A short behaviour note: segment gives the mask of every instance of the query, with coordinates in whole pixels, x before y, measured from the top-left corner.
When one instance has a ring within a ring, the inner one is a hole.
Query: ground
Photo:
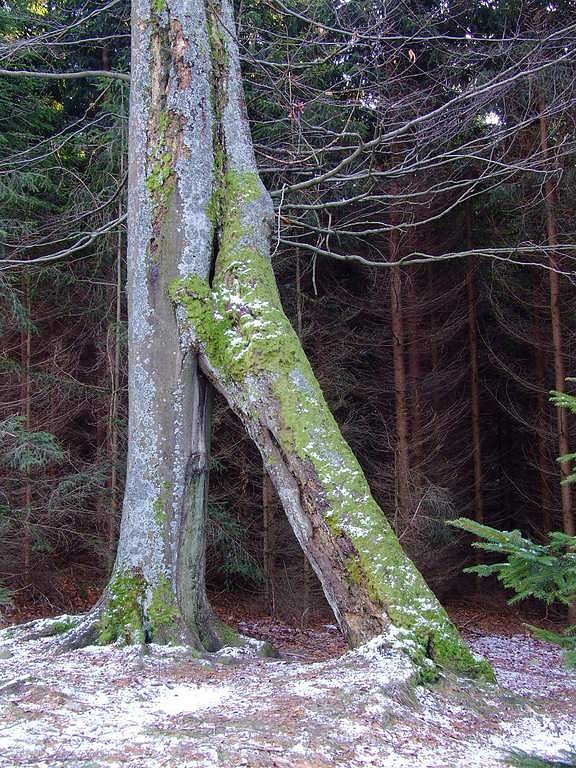
[[[146,654],[138,648],[95,647],[54,655],[50,639],[20,642],[17,633],[0,641],[0,766],[30,768],[329,768],[497,768],[504,751],[514,746],[551,756],[576,743],[576,675],[566,672],[557,649],[531,638],[519,623],[500,620],[491,613],[459,611],[455,617],[475,651],[484,654],[494,665],[501,685],[480,690],[447,680],[432,688],[414,688],[409,667],[379,652],[376,642],[355,652],[346,652],[337,628],[324,622],[301,628],[255,615],[239,617],[226,608],[222,615],[247,634],[272,640],[281,653],[280,659],[255,656],[256,645],[242,651],[227,648],[208,660],[199,659],[184,648],[150,646]]]

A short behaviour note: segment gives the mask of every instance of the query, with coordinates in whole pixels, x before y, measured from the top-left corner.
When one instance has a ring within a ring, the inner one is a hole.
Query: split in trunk
[[[208,650],[229,639],[226,629],[212,615],[204,591],[204,531],[208,454],[209,394],[199,368],[224,395],[258,448],[298,540],[317,575],[342,630],[352,646],[383,634],[391,650],[407,652],[425,673],[434,674],[438,668],[491,678],[490,667],[473,656],[415,567],[405,555],[388,522],[371,495],[364,475],[329,411],[298,338],[282,310],[269,257],[269,241],[273,216],[271,200],[258,177],[244,104],[232,6],[228,0],[207,11],[202,0],[170,0],[152,9],[139,0],[134,4],[130,164],[129,237],[130,411],[127,483],[119,548],[112,580],[95,612],[71,634],[78,639],[96,627],[100,642],[116,639],[186,642]]]

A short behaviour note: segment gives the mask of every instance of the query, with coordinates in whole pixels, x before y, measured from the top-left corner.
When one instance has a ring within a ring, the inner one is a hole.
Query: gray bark
[[[180,347],[176,318],[166,292],[172,280],[193,276],[207,280],[212,260],[213,227],[207,213],[215,182],[211,103],[211,57],[204,3],[170,0],[161,7],[144,0],[136,0],[132,6],[132,62],[129,133],[128,259],[129,367],[129,423],[127,477],[118,547],[112,578],[98,605],[65,641],[74,646],[90,640],[146,640],[183,642],[210,649],[218,647],[220,623],[213,616],[206,597],[204,579],[204,551],[209,451],[209,390],[195,357]]]
[[[242,85],[231,3],[222,0],[218,26],[225,53],[217,85],[216,103],[222,104],[220,148],[223,159],[219,239],[213,279],[210,284],[195,277],[174,282],[169,290],[181,325],[182,344],[198,353],[201,367],[238,415],[258,448],[294,531],[320,582],[342,631],[352,646],[384,634],[390,648],[407,652],[427,673],[443,668],[490,678],[490,667],[474,658],[415,567],[403,552],[387,520],[372,497],[364,475],[330,413],[297,336],[283,312],[270,263],[269,241],[272,218],[272,201],[259,179],[242,98]]]

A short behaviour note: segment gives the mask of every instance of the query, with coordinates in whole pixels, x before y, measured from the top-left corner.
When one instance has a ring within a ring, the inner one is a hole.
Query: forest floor
[[[138,648],[92,647],[55,655],[52,638],[21,643],[16,632],[0,640],[0,767],[9,768],[237,768],[497,768],[506,750],[518,748],[550,757],[576,745],[576,676],[565,671],[557,649],[531,638],[518,620],[485,611],[455,611],[454,618],[475,650],[493,663],[500,685],[479,688],[446,680],[431,688],[413,688],[410,667],[378,652],[374,643],[355,652],[347,652],[335,625],[319,622],[302,628],[223,606],[220,615],[246,634],[271,641],[280,652],[280,658],[260,658],[253,650],[225,649],[209,660],[194,658],[187,649],[150,646],[145,654]]]

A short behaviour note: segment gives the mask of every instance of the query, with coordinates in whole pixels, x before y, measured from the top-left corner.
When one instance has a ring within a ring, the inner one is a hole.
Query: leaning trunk
[[[283,312],[269,258],[269,238],[273,212],[270,199],[258,176],[243,103],[237,44],[229,32],[234,29],[231,5],[225,0],[213,20],[213,57],[218,57],[220,74],[215,92],[214,109],[221,126],[216,153],[223,159],[218,199],[218,249],[211,282],[195,276],[176,279],[169,289],[180,322],[183,347],[197,352],[201,368],[227,400],[260,450],[265,466],[296,535],[318,577],[344,635],[353,647],[377,635],[385,635],[391,647],[405,650],[426,669],[436,666],[473,674],[487,674],[486,666],[475,660],[412,562],[406,557],[387,520],[372,497],[362,471],[331,414],[296,334]]]

